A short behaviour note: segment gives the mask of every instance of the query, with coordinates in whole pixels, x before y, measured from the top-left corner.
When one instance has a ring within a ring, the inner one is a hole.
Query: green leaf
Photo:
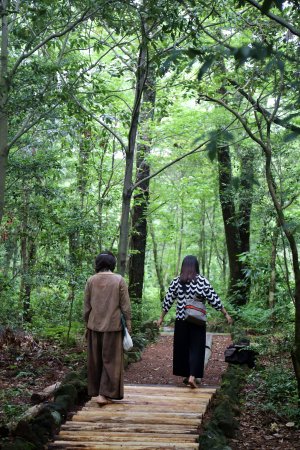
[[[270,12],[269,11],[272,5],[273,1],[274,0],[265,0],[262,6],[261,12],[264,13]]]
[[[299,138],[299,133],[295,132],[292,132],[288,134],[282,139],[287,143],[290,142],[298,138]]]
[[[197,76],[198,81],[200,81],[204,75],[208,70],[211,66],[213,62],[214,59],[211,57],[209,57],[204,63],[200,69]]]
[[[211,131],[209,134],[210,140],[208,144],[206,146],[207,153],[210,160],[213,162],[217,155],[218,143],[218,133],[215,131]]]
[[[284,1],[282,0],[265,0],[262,6],[262,10],[261,8],[262,13],[268,13],[272,6],[273,3],[281,12],[283,9],[283,5]]]
[[[235,59],[241,64],[245,63],[247,59],[251,58],[257,60],[264,60],[264,59],[272,54],[272,47],[270,46],[264,46],[259,43],[255,42],[249,45],[236,48],[232,49],[232,53]]]

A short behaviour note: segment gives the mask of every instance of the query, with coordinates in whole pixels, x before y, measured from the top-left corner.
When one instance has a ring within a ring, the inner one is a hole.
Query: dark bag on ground
[[[255,363],[256,351],[246,348],[250,346],[250,341],[246,339],[242,339],[235,344],[233,344],[227,347],[224,353],[225,358],[225,362],[235,364],[247,364],[249,368],[255,367]]]

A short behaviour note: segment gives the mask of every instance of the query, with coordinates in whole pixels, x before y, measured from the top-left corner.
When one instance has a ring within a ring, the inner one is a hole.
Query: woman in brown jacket
[[[96,257],[95,264],[95,268],[96,274],[90,277],[86,284],[84,302],[84,319],[86,323],[87,331],[88,380],[88,394],[97,399],[95,399],[99,405],[110,403],[113,398],[119,400],[123,398],[124,393],[123,370],[124,372],[123,357],[121,314],[122,313],[125,319],[127,328],[131,333],[131,309],[127,286],[122,276],[113,273],[116,264],[116,260],[113,254],[109,252],[103,252]]]

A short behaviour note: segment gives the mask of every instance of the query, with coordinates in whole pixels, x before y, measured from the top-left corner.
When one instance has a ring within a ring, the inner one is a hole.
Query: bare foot
[[[194,389],[195,388],[197,388],[197,385],[195,381],[195,377],[194,376],[190,376],[188,380],[188,383],[190,387]]]
[[[113,401],[108,398],[104,396],[100,395],[94,398],[94,399],[98,405],[99,405],[101,406],[109,403],[113,403],[111,402]]]

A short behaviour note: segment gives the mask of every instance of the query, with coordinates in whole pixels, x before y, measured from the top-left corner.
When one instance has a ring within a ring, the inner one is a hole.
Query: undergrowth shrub
[[[251,374],[249,380],[255,387],[253,391],[248,393],[247,400],[254,401],[257,407],[267,412],[271,412],[283,420],[291,420],[299,422],[300,418],[300,412],[297,403],[297,382],[292,369],[281,364],[276,366],[262,368],[257,372]],[[257,401],[258,396],[262,401]]]

